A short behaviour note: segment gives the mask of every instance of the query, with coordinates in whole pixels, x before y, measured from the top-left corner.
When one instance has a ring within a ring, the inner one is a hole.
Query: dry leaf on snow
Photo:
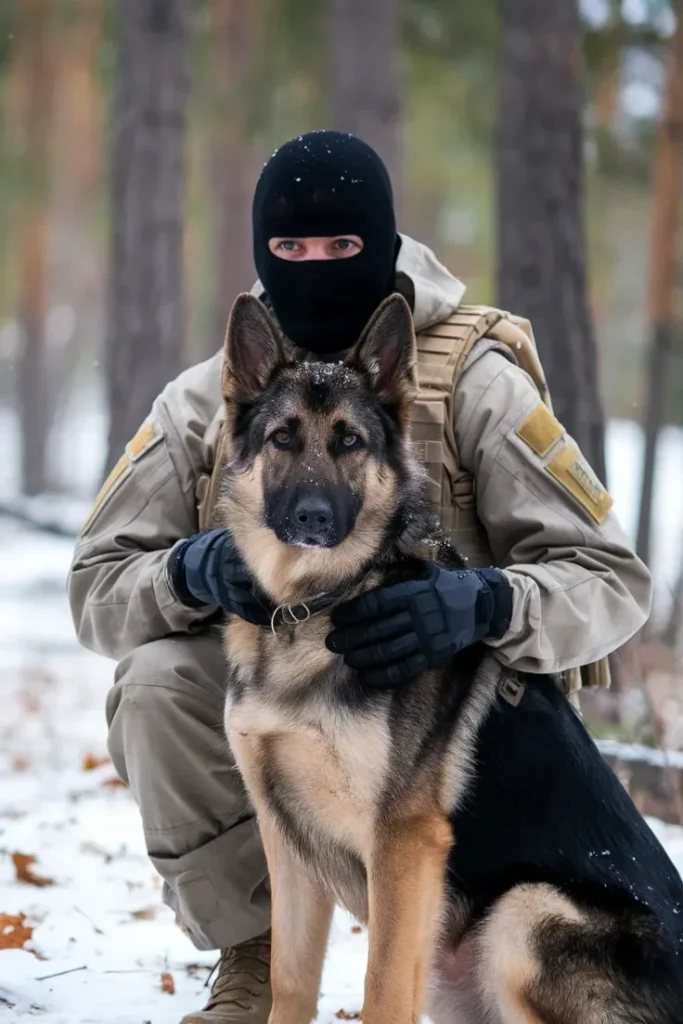
[[[131,916],[136,920],[151,920],[156,917],[158,908],[155,906],[151,906],[142,908],[136,911],[131,912]]]
[[[355,925],[350,928],[352,934],[361,934],[362,932],[362,927],[359,925]]]
[[[36,857],[32,855],[28,855],[16,852],[12,856],[16,874],[17,881],[38,887],[44,887],[54,885],[54,880],[40,875],[33,871],[32,865],[36,863]]]
[[[172,974],[168,972],[164,972],[161,976],[161,991],[171,995],[175,994],[175,983]]]
[[[125,782],[116,776],[103,780],[102,785],[105,787],[111,789],[128,788]]]
[[[34,694],[22,693],[19,698],[24,710],[29,714],[37,714],[41,708],[41,704],[39,698]]]
[[[91,753],[86,753],[83,759],[82,766],[82,771],[91,771],[110,763],[110,759],[108,757],[104,756],[99,757]]]
[[[346,1011],[341,1009],[336,1012],[335,1017],[341,1020],[362,1020],[361,1013],[357,1011]]]
[[[14,916],[10,915],[0,914],[0,950],[13,949],[21,949],[26,941],[31,938],[33,929],[25,925],[25,919],[23,915]]]

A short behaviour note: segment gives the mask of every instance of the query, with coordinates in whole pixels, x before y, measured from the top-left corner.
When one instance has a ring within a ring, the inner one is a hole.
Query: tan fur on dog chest
[[[277,707],[265,698],[250,694],[236,704],[229,704],[226,709],[226,730],[241,771],[270,803],[274,792],[302,827],[352,851],[364,860],[370,856],[373,832],[380,798],[386,782],[390,745],[388,725],[384,716],[324,712],[323,702],[301,713],[292,706]]]

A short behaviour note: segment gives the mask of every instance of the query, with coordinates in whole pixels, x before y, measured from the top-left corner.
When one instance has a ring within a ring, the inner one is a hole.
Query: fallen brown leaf
[[[9,949],[19,949],[23,948],[25,942],[31,938],[33,929],[25,925],[25,920],[24,915],[15,916],[11,915],[0,914],[0,950]]]
[[[23,772],[27,771],[30,763],[26,757],[20,756],[16,756],[13,761],[12,767],[15,772]]]
[[[102,783],[103,786],[110,789],[128,788],[124,781],[115,776],[104,780]]]
[[[36,863],[36,857],[32,855],[28,855],[16,852],[12,855],[17,881],[22,883],[39,887],[44,887],[54,885],[54,880],[38,874],[33,871],[32,865]]]
[[[83,759],[82,766],[82,771],[91,771],[111,762],[107,756],[99,757],[91,753],[86,753]]]
[[[175,985],[173,977],[171,973],[165,972],[161,974],[161,988],[162,992],[173,995],[175,994]]]
[[[131,916],[137,920],[150,920],[155,918],[157,913],[157,906],[151,906],[142,908],[136,911],[132,912]]]
[[[361,934],[362,932],[362,927],[358,925],[355,925],[351,927],[351,933],[354,934]]]
[[[40,711],[41,705],[39,698],[34,694],[23,693],[20,697],[20,701],[26,714],[35,714]]]
[[[342,1020],[360,1020],[362,1019],[360,1011],[346,1011],[341,1009],[336,1012],[335,1017]]]

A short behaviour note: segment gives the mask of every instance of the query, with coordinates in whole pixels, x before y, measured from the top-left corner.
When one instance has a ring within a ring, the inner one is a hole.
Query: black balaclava
[[[344,350],[354,344],[377,305],[394,290],[394,265],[398,247],[391,184],[385,165],[371,147],[353,135],[332,131],[316,131],[294,138],[275,151],[263,169],[256,187],[253,205],[254,258],[256,269],[282,329],[294,344],[322,355]],[[363,238],[363,250],[351,257],[328,260],[288,261],[272,254],[267,246],[270,238],[322,237],[351,233]]]

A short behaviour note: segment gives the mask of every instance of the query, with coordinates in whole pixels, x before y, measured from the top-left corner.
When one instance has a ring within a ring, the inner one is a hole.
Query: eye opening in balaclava
[[[315,131],[294,138],[275,151],[264,167],[256,187],[253,205],[253,238],[255,267],[283,331],[293,343],[320,354],[340,351],[353,345],[378,304],[394,290],[394,266],[398,248],[391,182],[383,162],[371,147],[355,136],[333,131]],[[271,238],[327,237],[352,234],[362,237],[363,249],[347,259],[287,261],[270,252],[268,243]]]

